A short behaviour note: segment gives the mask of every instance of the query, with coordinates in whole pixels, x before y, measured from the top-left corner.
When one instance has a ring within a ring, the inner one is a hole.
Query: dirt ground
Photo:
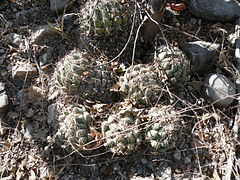
[[[234,133],[233,129],[237,113],[238,104],[236,100],[229,108],[218,108],[207,102],[202,98],[195,82],[202,81],[202,77],[196,74],[191,74],[191,82],[180,90],[186,96],[187,106],[177,111],[184,113],[183,127],[183,140],[180,147],[163,153],[151,151],[148,147],[142,146],[139,151],[128,155],[118,155],[111,152],[102,145],[90,153],[84,154],[77,152],[69,152],[55,144],[55,128],[49,125],[49,105],[60,102],[66,105],[70,102],[75,103],[80,100],[73,97],[69,97],[63,101],[63,95],[54,96],[53,75],[55,68],[62,57],[72,50],[79,47],[78,41],[75,40],[78,32],[78,24],[71,25],[72,28],[61,29],[61,15],[57,15],[51,11],[47,0],[38,1],[32,0],[2,0],[0,4],[0,49],[4,51],[1,55],[0,74],[0,81],[5,83],[9,104],[5,114],[1,117],[0,142],[0,177],[5,180],[16,179],[92,179],[200,179],[226,179],[230,172],[231,179],[239,179],[239,146],[234,140]],[[235,23],[229,23],[207,22],[191,15],[187,9],[180,12],[167,11],[160,25],[161,29],[158,35],[159,43],[163,40],[176,47],[181,47],[181,43],[200,40],[214,42],[221,44],[221,50],[219,56],[219,60],[215,65],[215,72],[223,74],[233,81],[235,77],[234,46],[229,40],[234,31]],[[28,41],[35,29],[40,26],[54,24],[53,28],[58,32],[58,37],[50,41],[48,45],[52,47],[53,53],[51,62],[43,66],[39,65],[38,59],[44,51],[44,45],[32,44]],[[12,78],[12,67],[20,61],[29,62],[37,68],[37,76],[29,76],[25,80]],[[91,112],[95,119],[96,129],[100,129],[101,120],[107,117],[122,98],[116,93],[115,101],[103,106],[99,102],[99,108]],[[15,46],[7,42],[6,38],[11,32],[22,36],[24,46]],[[84,3],[84,1],[77,0],[66,13],[77,13]],[[141,55],[136,58],[136,63],[142,62],[148,57],[148,53],[152,53],[148,45]],[[117,66],[114,62],[108,66]],[[87,105],[93,107],[90,101]]]

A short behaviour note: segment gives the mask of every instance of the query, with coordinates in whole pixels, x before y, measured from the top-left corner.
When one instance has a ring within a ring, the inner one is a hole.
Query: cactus
[[[89,143],[94,140],[94,136],[91,132],[91,128],[92,118],[88,112],[86,110],[84,106],[80,106],[74,107],[73,106],[66,108],[62,109],[61,113],[58,117],[59,124],[59,128],[57,134],[58,144],[62,145],[63,146],[68,150],[72,148],[68,148],[70,145],[79,150],[83,150],[93,145],[92,143]]]
[[[136,43],[136,51],[134,52],[136,56],[140,56],[140,39],[139,37],[137,43],[134,42],[136,36],[137,30],[140,24],[140,16],[138,11],[135,12],[135,4],[130,1],[123,2],[119,0],[97,0],[86,3],[81,11],[80,20],[80,32],[81,39],[84,45],[96,54],[100,55],[104,55],[110,59],[117,57],[117,58],[123,62],[130,62],[133,54],[133,47]],[[137,35],[140,36],[140,34]]]
[[[128,68],[125,73],[124,76],[120,77],[119,86],[120,84],[120,90],[125,98],[126,98],[130,99],[133,103],[134,105],[138,106],[147,107],[152,105],[157,102],[161,93],[161,91],[164,85],[164,82],[162,81],[163,77],[162,71],[159,69],[158,64],[138,64],[140,65],[135,65]]]
[[[156,107],[152,107],[148,112],[147,116],[148,120],[148,124],[146,130],[145,136],[146,144],[153,148],[152,149],[163,152],[173,148],[178,145],[180,139],[180,135],[181,129],[179,116],[178,118],[177,113],[172,107],[166,106],[158,106]]]
[[[81,14],[82,15],[80,20],[81,26],[81,27],[84,31],[90,35],[111,35],[113,34],[128,24],[130,16],[128,8],[120,3],[120,1],[116,0],[101,0],[93,2],[91,1],[86,3],[85,7],[82,9]]]
[[[74,50],[70,54],[66,55],[63,59],[58,65],[54,75],[55,79],[56,85],[65,92],[72,95],[78,95],[85,99],[89,99],[94,101],[99,100],[105,102],[112,98],[112,94],[109,89],[115,82],[115,76],[112,71],[108,70],[107,66],[103,65],[95,59],[91,59],[86,53],[80,51]]]
[[[137,118],[138,110],[131,108],[121,108],[120,110],[113,114],[109,116],[107,120],[102,123],[102,131],[103,135],[105,138],[105,146],[109,147],[114,153],[120,153],[125,154],[130,153],[137,149],[141,143],[142,139],[138,125],[139,123],[139,119]]]
[[[165,74],[167,78],[167,81],[171,87],[177,87],[183,85],[184,83],[185,82],[189,80],[190,66],[190,64],[181,50],[179,50],[179,48],[171,46],[169,48],[166,46],[160,46],[157,51],[157,57],[154,61],[160,63],[160,65]]]

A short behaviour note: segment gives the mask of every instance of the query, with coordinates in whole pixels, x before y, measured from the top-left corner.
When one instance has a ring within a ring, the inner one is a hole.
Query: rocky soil
[[[64,180],[77,179],[129,179],[136,180],[167,179],[239,179],[239,150],[238,137],[239,113],[238,90],[239,71],[237,43],[240,33],[236,25],[240,20],[240,0],[180,0],[173,3],[184,3],[184,8],[180,9],[169,6],[173,1],[169,1],[158,29],[158,33],[152,45],[143,41],[141,28],[136,48],[135,58],[127,60],[99,54],[91,56],[106,60],[109,69],[113,69],[118,76],[122,76],[131,63],[135,65],[149,63],[159,45],[166,44],[179,48],[186,56],[191,66],[190,78],[176,90],[165,88],[164,92],[169,97],[166,101],[158,103],[176,108],[181,119],[181,138],[175,147],[163,152],[154,150],[145,144],[141,144],[136,151],[128,153],[116,153],[104,146],[104,139],[101,133],[101,123],[114,113],[117,107],[124,106],[134,106],[133,101],[122,96],[117,83],[111,87],[112,98],[105,101],[96,101],[84,100],[80,97],[70,96],[59,90],[53,76],[58,69],[59,63],[73,50],[86,48],[79,34],[79,12],[87,1],[75,0],[44,0],[40,1],[32,0],[1,0],[0,5],[0,137],[0,178],[4,180],[17,179],[60,179]],[[61,108],[81,104],[86,107],[94,122],[97,145],[87,152],[75,150],[70,151],[57,143],[56,131],[59,125],[57,117],[61,112]],[[149,14],[154,13],[154,1],[139,1],[135,2],[143,20]],[[143,122],[148,116],[139,115]],[[140,111],[147,112],[151,107],[144,108]],[[113,54],[120,49],[112,47]]]

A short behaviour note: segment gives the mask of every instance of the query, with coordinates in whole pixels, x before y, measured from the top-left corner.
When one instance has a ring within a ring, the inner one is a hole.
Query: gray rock
[[[51,11],[56,12],[62,12],[67,5],[68,0],[50,0],[50,7]]]
[[[15,33],[11,33],[7,35],[5,39],[5,45],[10,45],[8,44],[15,46],[15,47],[19,47],[19,46],[22,42],[23,40],[21,35]]]
[[[29,123],[26,127],[24,135],[24,137],[30,140],[33,139],[33,134],[32,136],[33,132],[33,126],[30,124]]]
[[[29,103],[28,99],[28,95],[24,89],[19,91],[18,92],[16,96],[19,102],[20,106],[20,108],[26,111],[27,111]]]
[[[184,160],[185,165],[186,164],[190,164],[191,163],[191,159],[189,157],[185,157]]]
[[[78,17],[77,13],[68,13],[70,14],[65,14],[64,17],[64,27],[63,25],[65,31],[66,29],[67,31],[73,28],[75,22],[78,18]]]
[[[172,180],[172,171],[171,167],[166,165],[167,164],[160,164],[159,167],[156,168],[156,176],[160,179],[168,180]]]
[[[52,41],[57,38],[59,37],[59,33],[51,27],[47,25],[42,26],[38,27],[36,31],[31,35],[31,42],[35,44],[42,45],[42,44],[46,44],[51,41]],[[53,26],[55,26],[54,24]]]
[[[22,62],[18,62],[17,64],[12,67],[12,75],[13,79],[18,78],[25,79],[26,77],[30,77],[30,78],[35,76],[38,75],[38,71],[37,71],[36,67],[33,66],[33,65],[23,61]]]
[[[47,121],[50,126],[54,126],[56,122],[57,116],[57,104],[55,103],[56,104],[52,104],[48,106],[48,120]]]
[[[27,113],[26,116],[26,117],[30,118],[34,116],[34,110],[31,108],[30,108]]]
[[[208,74],[204,79],[204,82],[207,84],[202,87],[201,91],[203,98],[210,102],[214,103],[214,105],[221,107],[228,107],[233,101],[234,97],[233,97],[236,93],[236,88],[234,85],[228,78],[221,74],[215,73],[210,73],[212,74]]]
[[[7,117],[12,119],[16,119],[20,116],[19,115],[17,112],[11,111],[7,113]]]
[[[9,103],[8,97],[6,93],[1,93],[0,96],[0,112],[1,116],[3,114],[5,114],[7,107]]]
[[[186,55],[187,57],[190,61],[193,68],[196,72],[201,74],[203,73],[207,73],[212,67],[218,57],[218,50],[220,47],[220,45],[219,44],[202,41],[196,41],[194,42],[186,42],[182,44],[181,49]]]
[[[42,52],[43,50],[43,54],[39,56],[39,62],[40,66],[42,66],[46,65],[50,63],[52,63],[53,57],[53,48],[49,46],[45,46],[44,48],[43,46]]]
[[[5,52],[5,50],[4,49],[0,49],[0,54],[4,54]]]
[[[1,92],[5,90],[5,83],[0,82],[0,92]]]
[[[173,156],[174,158],[179,161],[181,158],[181,152],[177,151],[173,154]]]
[[[188,7],[190,12],[191,13],[195,16],[201,18],[205,20],[214,21],[226,22],[235,20],[236,18],[240,17],[240,2],[237,0],[190,0],[189,3]]]

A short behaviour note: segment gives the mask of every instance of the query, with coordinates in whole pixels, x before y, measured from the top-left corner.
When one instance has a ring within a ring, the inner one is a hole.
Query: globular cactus
[[[61,113],[60,113],[58,117],[59,127],[57,133],[57,142],[68,150],[69,150],[73,149],[68,147],[73,147],[77,149],[78,150],[84,150],[94,145],[90,142],[94,140],[94,138],[95,138],[93,133],[91,133],[92,118],[85,108],[84,106],[80,106],[73,107],[63,108]]]
[[[148,118],[148,123],[146,129],[145,138],[146,144],[152,148],[153,149],[159,151],[164,152],[177,146],[180,141],[181,134],[181,130],[180,121],[178,114],[172,107],[168,106],[157,106],[151,108],[146,116],[147,120]]]
[[[160,65],[166,76],[168,82],[170,86],[175,87],[181,86],[182,85],[189,80],[190,70],[190,64],[186,57],[180,49],[176,47],[172,46],[169,47],[165,46],[160,46],[156,52],[157,52],[157,57],[154,61],[160,63]]]
[[[140,39],[142,38],[137,38],[137,42],[135,42],[135,38],[140,36],[139,32],[137,36],[137,29],[141,23],[140,18],[139,11],[135,11],[136,4],[132,1],[110,0],[94,0],[86,3],[82,9],[80,13],[79,24],[80,22],[80,31],[81,41],[84,42],[83,44],[96,54],[100,55],[104,55],[110,59],[115,58],[124,62],[130,62],[133,54],[133,48],[136,44],[135,52],[135,56],[140,56]]]
[[[91,58],[89,55],[84,52],[74,50],[69,54],[64,57],[58,64],[54,74],[56,85],[65,92],[72,95],[77,95],[84,99],[89,99],[93,101],[100,101],[105,102],[112,99],[112,94],[109,89],[115,82],[116,77],[112,71],[108,70],[108,67],[95,59]]]
[[[158,100],[161,94],[162,89],[164,85],[164,81],[163,80],[164,76],[162,71],[159,68],[158,64],[140,64],[138,65],[134,65],[129,67],[126,71],[124,75],[119,79],[120,90],[125,98],[128,98],[134,105],[142,107],[146,107],[154,105]]]
[[[91,1],[87,2],[81,12],[80,23],[82,29],[87,33],[90,35],[112,35],[125,26],[128,25],[130,18],[129,8],[127,8],[127,6],[122,5],[120,1],[118,0],[99,0],[95,1]]]
[[[139,112],[138,110],[131,108],[122,108],[117,112],[109,116],[107,120],[102,123],[102,132],[105,139],[105,146],[109,148],[115,153],[127,154],[137,150],[142,141],[142,137],[138,126],[139,124],[139,120],[137,116]]]

